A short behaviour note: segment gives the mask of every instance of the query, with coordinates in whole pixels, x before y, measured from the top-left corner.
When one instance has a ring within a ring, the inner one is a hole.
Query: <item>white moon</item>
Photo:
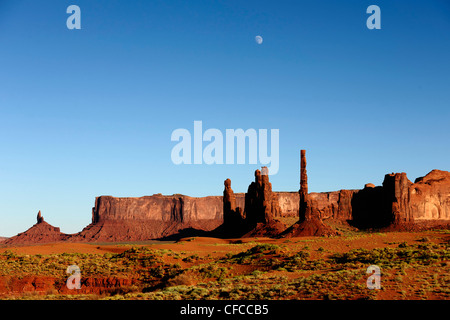
[[[255,37],[255,39],[256,43],[260,45],[261,43],[262,45],[263,39],[262,37],[258,35],[258,36]]]

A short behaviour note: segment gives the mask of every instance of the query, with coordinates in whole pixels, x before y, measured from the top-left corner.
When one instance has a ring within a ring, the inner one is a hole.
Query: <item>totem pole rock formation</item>
[[[300,155],[300,188],[299,192],[300,196],[299,209],[299,221],[301,222],[307,219],[306,215],[308,199],[308,186],[306,164],[307,166],[306,157],[306,150],[301,150]]]
[[[316,236],[326,236],[339,234],[334,230],[323,223],[321,217],[321,210],[318,209],[315,199],[311,198],[308,192],[308,180],[306,166],[306,150],[301,150],[300,155],[300,169],[299,212],[299,218],[298,222],[278,235],[281,237]]]

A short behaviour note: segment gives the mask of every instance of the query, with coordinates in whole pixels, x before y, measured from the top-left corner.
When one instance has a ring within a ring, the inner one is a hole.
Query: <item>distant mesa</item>
[[[233,238],[263,236],[270,237],[328,236],[340,234],[331,225],[349,225],[359,229],[396,230],[419,230],[433,227],[450,228],[450,171],[433,170],[425,176],[417,178],[413,184],[407,177],[406,173],[393,173],[385,175],[382,186],[376,186],[369,182],[361,189],[316,193],[308,193],[308,179],[306,167],[306,150],[300,150],[300,189],[295,192],[273,192],[266,166],[254,172],[254,180],[250,184],[246,193],[235,193],[231,187],[231,179],[224,180],[224,191],[222,196],[194,197],[179,194],[169,195],[156,194],[137,198],[120,198],[109,196],[96,197],[92,213],[92,222],[77,234],[65,234],[45,221],[40,210],[37,215],[37,223],[28,230],[1,242],[10,245],[43,243],[64,241],[75,242],[101,242],[140,241],[154,239],[176,239],[194,235]],[[298,221],[287,229],[279,220],[283,217],[297,217]]]

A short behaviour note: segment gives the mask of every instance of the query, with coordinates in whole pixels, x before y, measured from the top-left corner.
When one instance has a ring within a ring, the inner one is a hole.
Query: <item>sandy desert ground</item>
[[[138,243],[56,243],[31,246],[0,247],[0,298],[5,299],[200,299],[271,299],[380,299],[422,299],[445,300],[450,298],[450,230],[436,230],[417,232],[401,232],[373,233],[345,230],[344,235],[332,237],[307,237],[284,239],[259,238],[223,239],[195,237],[173,242],[150,241]],[[367,268],[371,265],[379,265],[381,289],[367,289]],[[65,270],[71,265],[79,265],[81,289],[69,289],[66,282],[69,277]]]

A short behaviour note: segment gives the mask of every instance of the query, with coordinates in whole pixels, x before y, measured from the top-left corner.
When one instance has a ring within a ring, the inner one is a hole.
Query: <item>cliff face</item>
[[[233,192],[230,181],[225,182],[224,196],[215,196],[196,198],[180,195],[167,196],[157,195],[138,198],[116,198],[109,196],[98,197],[93,208],[93,224],[81,233],[83,239],[93,238],[94,229],[98,231],[95,237],[106,240],[111,228],[123,229],[121,240],[138,238],[142,239],[157,238],[175,233],[182,229],[191,228],[210,231],[224,223],[224,203],[228,202],[231,208],[225,209],[232,212],[230,222],[235,225],[247,218],[250,224],[266,223],[273,218],[284,216],[299,216],[302,193],[298,192],[272,192],[270,183],[262,180],[266,176],[257,174],[253,183],[249,187],[247,194]],[[403,225],[423,222],[437,224],[450,220],[450,173],[446,171],[434,170],[424,177],[416,179],[415,183],[410,182],[405,173],[394,173],[386,175],[382,186],[367,185],[361,190],[343,190],[303,195],[305,203],[305,214],[315,219],[348,222],[359,228],[380,228],[384,227],[399,228]],[[307,184],[306,174],[304,169],[303,180],[304,192]]]
[[[418,178],[413,184],[407,177],[406,173],[394,173],[386,175],[382,186],[375,186],[369,183],[362,190],[342,190],[333,192],[313,193],[308,193],[308,205],[316,217],[322,220],[330,219],[340,221],[346,221],[360,228],[376,228],[389,227],[393,229],[408,225],[426,223],[430,225],[450,222],[450,172],[438,170],[433,170],[424,177]]]
[[[174,222],[187,224],[196,223],[202,220],[221,220],[223,215],[222,200],[222,196],[213,196],[196,198],[182,195],[162,196],[164,195],[154,195],[135,198],[118,198],[110,196],[105,196],[97,197],[95,203],[92,216],[92,222],[96,223],[108,220],[151,220],[167,222]]]
[[[278,197],[278,202],[280,207],[280,211],[279,215],[276,215],[276,217],[298,217],[299,211],[299,203],[300,197],[298,192],[275,192],[275,193]]]
[[[96,197],[95,206],[92,210],[92,223],[71,239],[73,241],[132,241],[153,239],[170,236],[184,229],[196,229],[206,231],[211,231],[220,225],[223,221],[223,201],[221,196],[214,196],[197,198],[181,195],[166,196],[158,194],[157,195],[134,198],[118,198],[110,196]]]
[[[321,220],[331,219],[343,221],[352,220],[352,200],[355,193],[360,190],[341,190],[339,191],[328,192],[318,193],[311,193],[308,195],[310,204],[312,207],[312,211],[316,212],[318,218],[323,219]]]
[[[424,177],[416,179],[415,183],[411,184],[407,190],[407,194],[409,205],[409,210],[408,214],[416,221],[440,219],[443,220],[450,220],[450,172],[438,170],[434,170]]]
[[[224,201],[230,204],[225,210],[232,212],[228,217],[231,224],[236,223],[245,217],[244,212],[246,197],[245,193],[234,193],[231,187],[231,182],[225,182],[224,196],[192,197],[181,195],[156,195],[140,197],[119,198],[110,196],[101,196],[96,198],[94,207],[92,211],[92,223],[81,232],[73,237],[73,241],[126,241],[151,239],[169,236],[181,230],[191,228],[206,231],[214,230],[224,222]],[[273,192],[269,201],[263,199],[265,189],[261,187],[263,191],[257,192],[251,188],[253,197],[261,197],[261,207],[265,203],[270,217],[291,216],[298,216],[298,204],[299,194],[295,192]],[[267,215],[258,216],[254,216],[255,223],[265,220]],[[276,206],[277,195],[280,209]],[[247,195],[247,202],[251,198]],[[268,207],[265,201],[270,203]]]

